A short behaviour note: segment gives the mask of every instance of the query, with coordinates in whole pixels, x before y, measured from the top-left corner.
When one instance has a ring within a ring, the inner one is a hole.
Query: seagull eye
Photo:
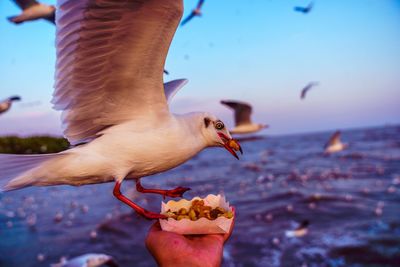
[[[215,128],[218,130],[221,130],[225,127],[223,122],[219,121],[218,120],[215,124]]]

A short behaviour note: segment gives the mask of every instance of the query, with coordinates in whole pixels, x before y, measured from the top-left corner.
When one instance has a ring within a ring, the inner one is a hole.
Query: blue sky
[[[172,111],[179,113],[194,111],[211,111],[232,126],[232,112],[219,104],[220,99],[236,99],[250,102],[254,107],[254,120],[272,125],[265,133],[274,134],[296,133],[400,123],[400,0],[316,0],[314,10],[308,15],[292,12],[295,5],[307,5],[309,1],[297,0],[208,0],[204,5],[202,18],[197,18],[177,31],[168,56],[166,67],[171,74],[164,79],[188,78],[190,82],[175,98],[172,104]],[[0,116],[0,134],[60,134],[59,114],[51,109],[49,102],[52,94],[55,59],[54,37],[55,31],[54,26],[44,21],[28,23],[18,26],[8,23],[5,17],[19,13],[18,8],[10,1],[0,1],[0,75],[1,79],[0,99],[19,93],[26,103],[41,101],[41,105],[16,104],[10,112]],[[319,81],[320,85],[310,92],[304,102],[299,100],[300,89],[310,81]],[[185,16],[195,5],[197,1],[185,0]],[[43,1],[51,4],[55,1]]]

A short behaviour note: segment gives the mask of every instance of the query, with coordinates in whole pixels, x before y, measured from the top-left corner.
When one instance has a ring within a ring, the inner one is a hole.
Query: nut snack
[[[233,221],[234,214],[233,210],[226,201],[224,196],[218,195],[209,195],[203,199],[196,197],[191,200],[182,199],[178,201],[171,200],[166,203],[162,202],[161,213],[168,216],[168,219],[160,219],[161,228],[165,231],[175,232],[181,234],[205,234],[228,233]]]

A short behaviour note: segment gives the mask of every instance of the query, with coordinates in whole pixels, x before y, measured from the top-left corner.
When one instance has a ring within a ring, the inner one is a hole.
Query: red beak
[[[221,133],[218,133],[219,137],[222,139],[224,148],[228,150],[233,156],[239,160],[239,158],[235,151],[240,151],[241,154],[243,154],[242,148],[237,140],[228,138],[225,134]]]

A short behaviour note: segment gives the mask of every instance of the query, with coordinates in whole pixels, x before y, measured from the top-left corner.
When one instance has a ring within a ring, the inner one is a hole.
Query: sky
[[[195,111],[207,111],[216,114],[229,126],[233,125],[233,113],[218,102],[222,99],[231,99],[245,101],[253,105],[253,121],[271,125],[263,133],[273,135],[375,126],[400,123],[400,0],[316,0],[313,11],[306,15],[293,11],[294,6],[306,6],[310,1],[298,0],[207,0],[203,7],[203,16],[195,19],[183,27],[178,28],[167,57],[166,68],[170,73],[164,81],[187,77],[190,81],[175,97],[171,104],[171,110],[177,114]],[[17,94],[22,96],[23,102],[14,105],[10,111],[0,116],[0,135],[16,134],[23,136],[39,134],[61,135],[59,113],[53,110],[50,102],[53,91],[55,64],[55,27],[44,20],[15,26],[7,21],[7,17],[19,13],[19,9],[11,0],[0,1],[0,99]],[[300,91],[309,81],[318,81],[320,85],[311,90],[303,102],[299,97]],[[185,0],[185,16],[196,6],[197,0]],[[55,4],[55,0],[42,2]]]

